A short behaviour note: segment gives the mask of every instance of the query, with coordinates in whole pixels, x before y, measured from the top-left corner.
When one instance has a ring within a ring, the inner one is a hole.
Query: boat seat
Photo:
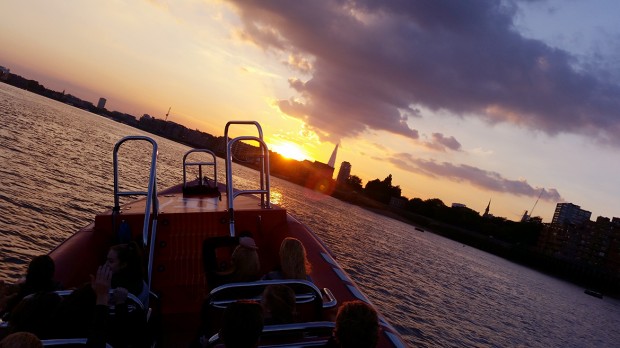
[[[332,335],[336,323],[328,321],[319,321],[317,322],[311,322],[287,324],[265,326],[259,339],[259,343],[258,347],[277,347],[281,348],[304,347],[324,347],[327,343]],[[203,345],[208,348],[219,348],[224,346],[218,334],[215,334]]]
[[[67,348],[78,347],[82,347],[87,346],[87,338],[66,338],[62,339],[49,339],[41,340],[43,346],[46,347]],[[110,344],[106,343],[105,348],[114,348]]]
[[[145,308],[142,302],[138,297],[131,293],[127,293],[127,309],[128,313],[132,313],[136,311],[144,312],[145,316],[149,313],[149,309],[145,309]],[[74,290],[58,290],[54,292],[63,298],[70,296]],[[110,311],[109,313],[112,317],[114,314],[114,306],[110,306]],[[112,295],[114,290],[110,288],[110,295]]]
[[[203,304],[201,314],[204,332],[210,335],[218,331],[221,325],[221,318],[225,310],[229,304],[241,300],[251,300],[260,302],[263,291],[268,285],[275,284],[282,284],[288,286],[294,291],[296,298],[296,322],[308,322],[319,321],[323,319],[323,308],[330,308],[334,306],[336,301],[327,289],[326,303],[321,291],[316,285],[309,281],[305,280],[297,280],[287,279],[285,280],[262,280],[253,282],[231,283],[219,286],[212,290]]]

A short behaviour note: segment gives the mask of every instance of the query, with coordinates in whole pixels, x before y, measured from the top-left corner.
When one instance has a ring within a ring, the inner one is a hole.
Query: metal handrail
[[[154,249],[157,227],[157,221],[159,206],[157,197],[156,178],[156,166],[158,153],[157,144],[153,139],[145,136],[126,136],[117,142],[114,148],[113,156],[114,176],[114,198],[113,219],[120,213],[120,196],[129,196],[142,195],[146,196],[146,204],[144,216],[143,231],[142,236],[143,247],[149,247],[147,270],[147,284],[149,291],[151,287],[152,269]],[[151,162],[149,174],[149,179],[147,191],[119,191],[118,166],[118,150],[124,142],[138,140],[150,142],[152,146]],[[149,224],[152,216],[151,230],[150,237],[150,244],[149,241]],[[112,225],[116,228],[115,220]]]
[[[217,178],[217,169],[216,156],[211,150],[205,149],[193,149],[186,152],[183,158],[183,187],[185,190],[187,181],[186,178],[186,166],[198,166],[199,174],[199,183],[201,186],[204,185],[204,179],[202,173],[202,166],[205,165],[209,166],[213,166],[213,178],[216,188],[218,183]],[[210,161],[206,161],[188,162],[186,161],[187,157],[192,153],[197,153],[199,152],[206,153],[211,155],[213,160],[209,162]]]
[[[335,322],[325,321],[318,321],[314,322],[292,323],[288,324],[266,325],[263,328],[261,335],[267,335],[279,334],[286,335],[292,333],[301,331],[324,330],[330,332],[335,328]],[[205,347],[213,347],[221,341],[219,333],[216,333],[203,343]],[[277,345],[280,347],[295,347],[306,346],[303,344],[311,344],[314,346],[323,346],[323,344],[312,344],[314,342],[291,342],[293,343]]]
[[[311,281],[298,279],[279,279],[277,280],[263,280],[248,282],[238,282],[221,285],[211,290],[208,296],[208,301],[209,305],[218,308],[225,308],[231,303],[241,299],[251,300],[260,300],[260,298],[250,298],[246,297],[240,298],[234,296],[230,297],[224,296],[228,293],[233,292],[238,292],[245,289],[249,292],[255,292],[258,297],[267,286],[276,284],[285,285],[295,289],[302,286],[305,291],[295,293],[296,303],[309,303],[316,300],[321,302],[322,308],[331,308],[336,305],[336,301],[330,290],[324,287],[325,292],[328,297],[327,302],[324,302],[323,294],[319,288]]]
[[[89,346],[88,338],[62,338],[60,339],[45,339],[41,340],[42,346],[45,347],[59,346],[63,346],[72,345],[70,346],[78,345]],[[113,348],[109,343],[105,343],[105,348]]]
[[[135,295],[131,293],[127,293],[127,299],[131,300],[133,302],[138,306],[140,310],[145,310],[145,304]],[[66,297],[70,295],[75,291],[73,290],[58,290],[54,291],[54,293],[62,297]],[[110,289],[108,292],[110,296],[114,295],[115,289]]]
[[[269,166],[269,154],[265,142],[260,138],[249,136],[242,136],[233,139],[227,143],[227,156],[226,160],[227,164],[227,183],[226,187],[227,191],[227,199],[229,215],[230,236],[235,237],[234,214],[234,206],[233,202],[236,197],[240,195],[255,194],[261,194],[261,207],[266,208],[271,208],[270,201],[270,189]],[[261,181],[260,183],[261,189],[257,190],[233,190],[232,169],[232,147],[237,141],[249,140],[256,141],[259,143],[261,150]]]
[[[256,121],[229,121],[225,127],[226,153],[225,165],[226,163],[226,180],[227,200],[229,215],[229,222],[230,236],[234,238],[235,234],[234,199],[239,195],[256,194],[260,194],[261,198],[261,207],[266,208],[271,208],[270,199],[270,185],[269,152],[268,148],[263,139],[263,133],[260,124]],[[239,190],[235,191],[233,188],[232,167],[232,148],[235,142],[244,141],[258,141],[261,152],[260,159],[261,160],[259,174],[260,172],[260,188],[257,190]],[[247,125],[252,125],[256,126],[258,133],[258,137],[252,136],[241,136],[230,140],[228,135],[229,127],[234,124]]]

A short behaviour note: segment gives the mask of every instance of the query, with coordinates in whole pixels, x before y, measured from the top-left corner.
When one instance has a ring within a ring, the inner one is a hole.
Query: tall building
[[[491,199],[490,199],[482,217],[493,217],[491,216],[493,215],[489,214]]]
[[[98,102],[97,107],[99,109],[104,109],[105,107],[105,105],[107,100],[104,98],[100,98]]]
[[[338,143],[332,153],[330,158],[328,162],[328,166],[332,168],[335,168],[336,159],[338,147],[339,147],[339,143]]]
[[[583,210],[577,205],[570,203],[558,203],[555,210],[552,220],[552,223],[557,224],[573,224],[578,225],[590,220],[591,212]]]
[[[341,164],[337,177],[336,181],[339,183],[345,183],[349,177],[351,172],[351,165],[348,161],[343,161]]]

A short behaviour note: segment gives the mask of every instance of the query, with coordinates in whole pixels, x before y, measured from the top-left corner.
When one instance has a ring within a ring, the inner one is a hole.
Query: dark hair
[[[109,249],[116,252],[119,261],[126,265],[121,270],[113,275],[112,280],[112,288],[123,287],[135,295],[139,295],[142,290],[144,279],[144,270],[142,262],[142,256],[141,251],[137,244],[133,241],[129,243],[114,245]]]
[[[242,300],[230,304],[225,311],[223,315],[223,322],[219,334],[226,348],[250,348],[256,346],[264,326],[262,308],[257,302],[253,301]]]
[[[40,255],[33,258],[29,264],[26,276],[25,285],[28,291],[32,292],[45,291],[50,291],[54,289],[54,281],[53,279],[55,271],[55,264],[52,258],[48,255]]]
[[[374,308],[364,302],[357,300],[345,302],[339,309],[337,314],[335,332],[336,339],[342,348],[372,348],[376,347],[378,339],[378,330],[379,330],[377,313]]]
[[[269,325],[276,324],[285,324],[293,322],[294,313],[295,313],[296,300],[295,293],[289,286],[282,284],[272,284],[265,287],[262,296],[262,304],[266,313],[266,321],[269,321]]]
[[[10,312],[19,304],[22,299],[29,295],[42,292],[54,291],[60,287],[53,279],[55,271],[55,265],[53,259],[48,255],[40,255],[33,258],[29,264],[24,283],[18,285],[17,292],[7,298],[5,307],[0,313],[1,318],[5,320],[10,316]]]

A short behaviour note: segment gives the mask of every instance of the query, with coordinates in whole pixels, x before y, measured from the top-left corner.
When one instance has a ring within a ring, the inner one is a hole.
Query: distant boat
[[[590,289],[586,289],[585,288],[584,293],[594,297],[601,298],[602,300],[603,296],[600,292],[598,292]]]

